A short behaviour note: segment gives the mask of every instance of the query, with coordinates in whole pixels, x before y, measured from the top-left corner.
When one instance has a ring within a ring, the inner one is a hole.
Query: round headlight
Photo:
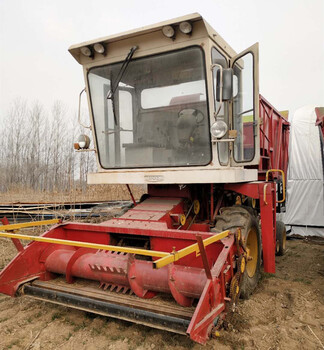
[[[228,129],[228,127],[226,123],[222,120],[218,120],[211,126],[211,130],[210,130],[212,135],[216,138],[222,138],[226,133]]]
[[[80,149],[88,149],[90,145],[90,139],[87,135],[83,134],[79,136],[78,141],[78,142]]]
[[[162,28],[162,31],[165,36],[169,38],[173,38],[175,34],[175,30],[174,29],[171,25],[167,25]]]
[[[90,48],[86,46],[84,48],[83,46],[80,50],[83,55],[88,57],[92,56],[92,52]]]
[[[185,34],[190,34],[192,31],[192,26],[190,22],[181,22],[179,26],[180,31]]]
[[[96,52],[100,54],[104,54],[105,53],[105,49],[104,45],[100,43],[95,43],[93,47]]]

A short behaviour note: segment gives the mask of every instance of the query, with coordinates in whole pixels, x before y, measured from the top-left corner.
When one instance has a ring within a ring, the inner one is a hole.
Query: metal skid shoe
[[[224,244],[224,249],[211,270],[206,262],[206,254],[203,246],[199,244],[201,257],[204,263],[204,267],[207,279],[207,283],[197,306],[195,314],[199,314],[199,310],[206,310],[206,304],[210,307],[209,313],[193,328],[187,328],[191,338],[197,342],[204,344],[209,336],[217,337],[219,330],[225,321],[232,317],[236,309],[237,303],[240,296],[242,279],[246,268],[246,263],[249,258],[248,251],[244,246],[241,231],[238,227],[235,233],[230,234],[230,236],[222,240]],[[208,327],[203,330],[204,322],[209,323]],[[225,255],[228,248],[229,254]]]

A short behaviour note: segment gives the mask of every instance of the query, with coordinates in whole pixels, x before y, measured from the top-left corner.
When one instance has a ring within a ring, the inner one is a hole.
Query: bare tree
[[[0,140],[0,191],[6,191],[14,189],[28,189],[36,191],[70,191],[76,187],[86,189],[86,174],[95,169],[95,162],[94,153],[75,153],[72,146],[79,134],[84,132],[76,122],[76,116],[71,117],[62,103],[57,100],[53,105],[49,116],[44,107],[37,101],[32,104],[30,109],[24,99],[15,99],[10,109],[2,124],[2,136]]]

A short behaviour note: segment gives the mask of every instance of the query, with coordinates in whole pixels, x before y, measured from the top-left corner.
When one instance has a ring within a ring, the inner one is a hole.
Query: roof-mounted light
[[[82,47],[81,46],[80,50],[83,55],[87,57],[92,57],[93,53],[90,47],[86,46]]]
[[[93,47],[96,52],[103,55],[105,54],[106,50],[105,46],[101,43],[95,43]]]
[[[174,38],[175,34],[175,30],[171,25],[167,25],[162,28],[162,31],[165,36],[169,38]]]
[[[190,22],[184,21],[186,22],[181,22],[179,26],[180,31],[183,33],[188,35],[191,34],[192,30],[192,24]]]

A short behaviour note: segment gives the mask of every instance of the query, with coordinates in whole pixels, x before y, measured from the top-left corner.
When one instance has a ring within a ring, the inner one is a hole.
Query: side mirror
[[[87,135],[83,134],[81,135],[80,135],[77,142],[75,143],[74,144],[74,149],[77,150],[85,150],[89,149],[90,143],[90,139]]]
[[[224,69],[218,69],[216,73],[216,100],[219,102],[230,100],[232,99],[233,95],[233,69],[231,68],[228,68]],[[222,95],[221,93],[222,90]]]

